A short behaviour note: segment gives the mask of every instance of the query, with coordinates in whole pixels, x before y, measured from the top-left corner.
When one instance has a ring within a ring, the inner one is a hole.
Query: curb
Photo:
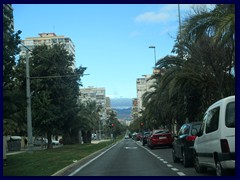
[[[50,176],[68,176],[71,172],[75,170],[82,164],[84,164],[90,160],[98,155],[102,152],[116,144],[117,143],[112,143],[114,144],[109,145],[104,148],[97,151],[79,160],[78,161],[71,164],[67,166],[53,174]]]

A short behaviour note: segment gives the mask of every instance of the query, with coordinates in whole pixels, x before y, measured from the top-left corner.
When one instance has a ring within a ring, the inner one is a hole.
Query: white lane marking
[[[137,147],[123,147],[126,149],[137,149]]]
[[[186,176],[187,175],[182,172],[177,172],[178,175],[182,176]]]
[[[167,163],[169,162],[166,161],[162,158],[158,156],[151,151],[145,147],[143,147],[138,143],[136,141],[136,145],[137,144],[146,150],[155,157],[159,159],[160,161],[164,163],[170,168],[172,168],[170,169],[174,171],[178,174],[180,176],[186,176],[186,174],[185,174],[178,169],[173,167],[173,165]],[[178,173],[175,171],[177,171],[179,171]]]
[[[103,152],[97,156],[86,163],[82,166],[81,166],[70,174],[67,176],[72,176],[88,165],[101,156],[111,149],[117,145],[117,143],[115,144],[109,148],[107,149]]]

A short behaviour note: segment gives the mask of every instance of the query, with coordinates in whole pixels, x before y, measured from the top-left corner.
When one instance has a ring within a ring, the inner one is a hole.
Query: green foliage
[[[89,155],[108,146],[113,142],[107,141],[96,144],[70,145],[65,145],[62,147],[40,151],[35,151],[32,153],[24,153],[13,155],[7,156],[7,166],[3,166],[3,175],[6,176],[50,176],[60,170],[69,165],[73,163],[73,160],[80,160]]]
[[[176,122],[179,128],[185,121],[201,121],[202,116],[207,107],[214,102],[224,97],[235,94],[235,76],[232,72],[235,67],[235,19],[235,9],[234,5],[217,5],[211,12],[204,9],[198,10],[196,15],[191,15],[184,21],[182,37],[178,36],[177,42],[174,47],[173,52],[178,54],[175,56],[167,56],[161,59],[157,63],[157,67],[163,73],[151,77],[156,79],[154,86],[155,91],[145,93],[143,97],[143,102],[145,109],[142,114],[142,119],[146,119],[149,128],[155,128],[160,125],[169,126],[169,130]]]
[[[117,115],[115,111],[109,111],[107,115],[108,117],[106,121],[106,124],[104,128],[106,133],[109,134],[111,134],[112,133],[115,137],[122,134],[122,132],[125,132],[126,128],[126,127],[119,122],[117,118]]]
[[[4,103],[3,108],[3,114],[4,134],[19,134],[24,133],[25,124],[23,121],[24,114],[21,110],[23,109],[22,106],[25,103],[22,103],[24,97],[18,83],[17,75],[15,70],[16,66],[15,57],[19,52],[18,44],[20,43],[20,35],[21,31],[15,32],[11,25],[13,18],[13,14],[11,10],[7,5],[3,5],[3,99]]]
[[[60,133],[67,133],[71,135],[76,134],[72,133],[74,125],[77,120],[78,112],[78,107],[77,103],[79,92],[79,88],[80,76],[82,76],[85,68],[73,69],[74,58],[65,50],[63,45],[54,45],[51,47],[44,45],[35,47],[31,53],[30,61],[30,65],[32,98],[32,112],[34,133],[37,135],[43,135],[47,134],[49,138],[49,145],[51,142],[51,135],[57,135]]]

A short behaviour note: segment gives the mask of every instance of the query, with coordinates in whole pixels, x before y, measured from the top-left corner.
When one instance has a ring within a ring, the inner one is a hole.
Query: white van
[[[216,169],[216,175],[220,176],[225,175],[228,169],[231,169],[235,171],[235,96],[232,96],[225,98],[218,101],[209,107],[204,116],[203,122],[195,140],[194,145],[194,166],[197,172],[203,172],[208,167]]]

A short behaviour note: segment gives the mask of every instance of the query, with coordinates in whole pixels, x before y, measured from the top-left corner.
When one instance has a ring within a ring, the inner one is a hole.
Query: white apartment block
[[[105,88],[99,87],[101,88],[98,88],[90,86],[91,87],[84,88],[80,88],[80,97],[79,97],[81,102],[94,101],[98,107],[101,107],[101,111],[100,113],[103,124],[105,124],[107,116],[106,113],[107,115],[106,111],[107,105],[106,101]]]
[[[75,67],[75,46],[72,41],[69,37],[62,36],[58,36],[54,33],[39,33],[39,37],[28,37],[24,40],[21,42],[30,50],[31,50],[36,46],[46,44],[44,45],[51,46],[55,44],[63,44],[65,48],[68,52],[69,54],[73,55],[74,59],[74,69]],[[20,56],[24,56],[26,54],[26,50],[22,45],[21,48]]]
[[[151,86],[154,84],[155,80],[156,79],[150,79],[152,75],[144,75],[144,78],[138,78],[136,82],[137,90],[137,101],[138,111],[138,115],[140,115],[139,112],[143,110],[144,110],[143,104],[143,100],[142,98],[144,93],[146,92],[150,92],[154,90]]]

